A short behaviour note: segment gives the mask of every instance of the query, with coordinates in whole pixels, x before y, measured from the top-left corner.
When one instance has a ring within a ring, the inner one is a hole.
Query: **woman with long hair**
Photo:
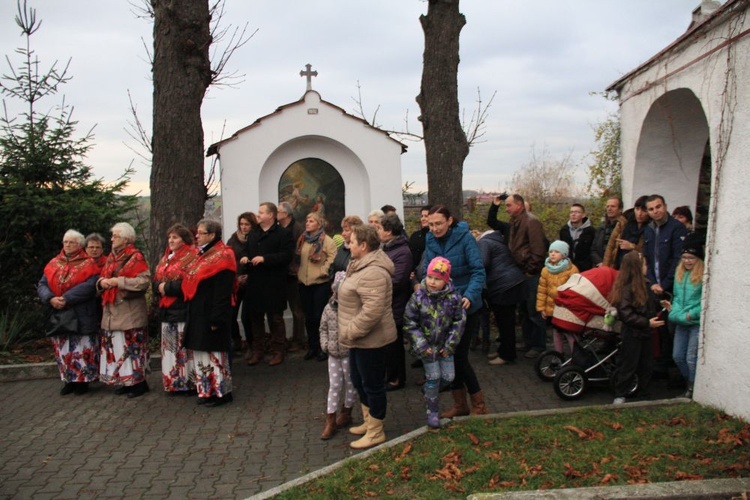
[[[618,319],[622,322],[621,337],[621,345],[614,377],[615,404],[623,404],[633,384],[633,376],[637,375],[638,387],[639,391],[644,391],[650,382],[653,370],[653,345],[651,329],[661,327],[666,323],[657,317],[658,302],[645,277],[647,266],[645,258],[638,252],[629,252],[623,257],[620,269],[608,298],[611,305],[616,308]]]
[[[244,212],[237,217],[237,229],[228,240],[227,244],[234,252],[237,268],[237,273],[236,280],[237,284],[236,293],[236,299],[232,313],[232,334],[233,350],[239,350],[243,352],[249,357],[249,347],[251,344],[251,327],[249,323],[243,326],[245,337],[243,342],[241,335],[238,321],[239,311],[244,297],[248,274],[245,266],[240,263],[241,259],[246,256],[246,244],[248,235],[253,228],[258,224],[256,216],[253,212]]]

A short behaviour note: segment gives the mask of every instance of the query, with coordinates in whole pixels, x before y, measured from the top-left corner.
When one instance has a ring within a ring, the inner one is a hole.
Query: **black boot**
[[[65,383],[63,387],[60,391],[60,395],[66,395],[74,392],[75,390],[75,383],[73,383],[67,382],[69,383]]]
[[[146,393],[150,390],[148,385],[145,380],[133,386],[131,390],[128,394],[128,398],[136,398],[141,396]]]
[[[89,385],[86,381],[81,383],[77,383],[75,384],[75,388],[74,390],[76,394],[81,395],[87,393],[89,389]]]

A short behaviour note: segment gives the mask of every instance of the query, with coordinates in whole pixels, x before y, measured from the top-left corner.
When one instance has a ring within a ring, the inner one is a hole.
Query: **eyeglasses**
[[[199,235],[205,235],[212,234],[205,231],[197,231],[196,234]]]

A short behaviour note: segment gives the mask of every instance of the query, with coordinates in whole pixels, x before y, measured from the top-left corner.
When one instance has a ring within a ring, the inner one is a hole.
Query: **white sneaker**
[[[497,366],[503,365],[507,363],[505,360],[499,357],[495,357],[494,359],[490,360],[488,364],[490,365]]]
[[[492,360],[493,360],[499,357],[499,354],[496,352],[491,352],[486,355],[487,359]]]
[[[626,401],[627,400],[623,397],[618,397],[616,398],[615,398],[612,404],[615,405],[621,405],[625,403]]]

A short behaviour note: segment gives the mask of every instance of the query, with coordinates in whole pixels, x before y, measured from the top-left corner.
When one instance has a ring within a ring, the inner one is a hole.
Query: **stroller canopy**
[[[553,325],[559,329],[574,333],[581,333],[587,329],[593,327],[600,328],[599,323],[603,324],[603,316],[610,305],[607,299],[616,278],[618,271],[613,268],[601,266],[571,276],[566,283],[558,287],[552,321]]]

